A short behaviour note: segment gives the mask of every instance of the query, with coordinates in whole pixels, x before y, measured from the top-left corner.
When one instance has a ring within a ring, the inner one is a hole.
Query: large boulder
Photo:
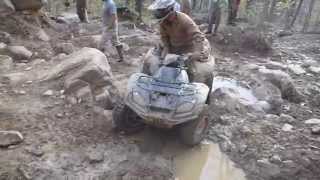
[[[11,145],[15,145],[21,143],[23,140],[24,139],[20,132],[16,131],[0,131],[0,147],[7,147]]]
[[[301,93],[297,90],[295,85],[289,74],[286,73],[280,70],[273,70],[262,68],[261,67],[258,71],[260,78],[265,81],[269,82],[281,90],[282,98],[286,99],[292,102],[299,103],[303,101],[303,97]]]
[[[64,61],[59,64],[51,69],[41,80],[46,81],[61,79],[65,80],[64,81],[64,85],[66,93],[76,95],[79,91],[85,87],[89,87],[91,91],[94,100],[98,96],[100,97],[101,93],[107,89],[107,91],[111,95],[106,97],[111,98],[108,102],[114,103],[117,99],[118,91],[113,82],[113,77],[110,66],[106,57],[102,52],[96,49],[90,48],[84,48],[66,57]]]

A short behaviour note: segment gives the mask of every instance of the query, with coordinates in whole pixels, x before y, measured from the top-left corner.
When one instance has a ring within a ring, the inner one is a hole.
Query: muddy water
[[[246,180],[245,175],[242,170],[235,167],[233,162],[224,154],[220,150],[219,146],[217,144],[207,143],[203,143],[195,148],[189,148],[181,145],[175,144],[176,145],[170,144],[165,151],[166,152],[174,155],[174,164],[176,172],[176,179],[179,180]]]

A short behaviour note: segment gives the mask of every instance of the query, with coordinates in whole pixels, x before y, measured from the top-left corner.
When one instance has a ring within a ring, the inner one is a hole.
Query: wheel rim
[[[202,118],[197,125],[195,132],[195,136],[194,134],[195,139],[202,138],[203,134],[205,131],[208,125],[208,117],[206,116]]]

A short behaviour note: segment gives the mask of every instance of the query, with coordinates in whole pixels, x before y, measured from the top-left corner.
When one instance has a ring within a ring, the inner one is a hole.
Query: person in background
[[[231,25],[235,25],[235,20],[236,20],[239,7],[241,0],[228,0],[229,13],[228,18],[228,24]]]
[[[221,15],[223,6],[227,6],[228,2],[227,0],[209,0],[209,16],[208,18],[209,20],[208,24],[208,28],[206,34],[211,34],[213,29],[213,24],[215,24],[214,32],[214,36],[216,34],[220,25],[221,19]]]
[[[191,16],[192,6],[191,0],[181,0],[182,7],[181,11],[189,16]]]
[[[118,24],[117,9],[116,5],[113,0],[104,0],[102,17],[103,23],[103,33],[99,47],[100,50],[104,52],[105,51],[106,43],[110,41],[111,41],[112,44],[116,49],[119,56],[119,62],[123,61],[123,45],[120,43],[118,33]]]
[[[81,22],[89,23],[87,22],[89,22],[88,17],[87,9],[88,7],[88,0],[76,0],[76,4],[77,14]]]
[[[144,0],[135,0],[135,10],[138,12],[139,16],[138,18],[140,18],[137,20],[141,22],[142,20],[142,14],[143,8]]]

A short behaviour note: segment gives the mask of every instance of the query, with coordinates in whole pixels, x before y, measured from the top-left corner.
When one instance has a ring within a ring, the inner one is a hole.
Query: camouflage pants
[[[105,47],[110,40],[111,42],[111,44],[116,47],[116,46],[120,46],[121,44],[119,40],[118,30],[118,26],[116,22],[116,26],[115,24],[114,27],[112,27],[106,26],[108,27],[103,27],[103,32],[99,47],[99,49],[101,49]]]

